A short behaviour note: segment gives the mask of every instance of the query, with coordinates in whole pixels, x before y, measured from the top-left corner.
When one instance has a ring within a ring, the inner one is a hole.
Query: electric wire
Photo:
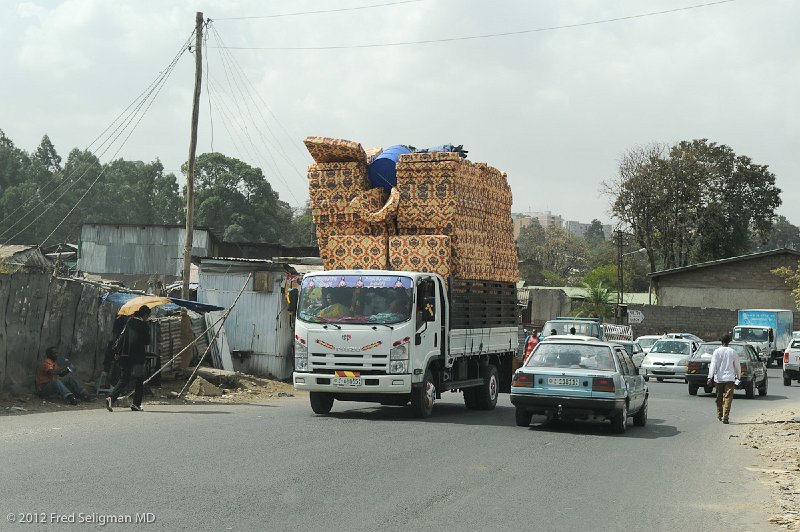
[[[590,26],[656,16],[714,6],[733,2],[737,0],[721,0],[717,1],[658,11],[571,24],[536,28],[521,30],[465,36],[386,43],[372,43],[356,45],[299,46],[276,46],[268,47],[246,46],[225,46],[226,49],[233,50],[295,51],[313,51],[394,47],[429,44],[475,40],[504,37],[544,32]]]
[[[239,20],[254,19],[265,19],[286,17],[344,12],[371,9],[419,2],[424,0],[399,0],[399,1],[368,5],[345,8],[338,8],[323,10],[318,10],[268,15],[216,18],[217,21]]]
[[[161,71],[154,82],[152,82],[144,92],[144,98],[139,98],[126,108],[127,111],[135,102],[135,108],[128,114],[111,134],[97,148],[106,147],[95,156],[98,160],[105,155],[114,143],[131,123],[144,104],[157,88],[159,92],[164,83],[185,51],[187,44],[191,40],[190,36],[172,60],[165,70]],[[78,178],[71,182],[65,180],[44,197],[39,200],[38,205],[44,205],[46,200],[50,198],[60,187],[65,186],[62,193],[23,228],[6,240],[6,245],[26,230],[43,216],[76,184],[83,179],[92,167],[91,161],[83,165],[84,171]],[[13,224],[0,234],[0,239],[24,220],[34,210],[30,210],[22,216]],[[80,163],[78,163],[74,172],[70,173],[70,177],[79,171]],[[94,140],[90,146],[100,138],[102,134]],[[118,121],[119,116],[112,124]],[[105,167],[100,174],[104,173]],[[108,126],[105,131],[110,130]]]

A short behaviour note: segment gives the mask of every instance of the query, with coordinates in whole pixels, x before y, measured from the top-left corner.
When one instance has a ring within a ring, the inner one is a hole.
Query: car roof
[[[648,339],[653,338],[658,339],[662,338],[662,335],[641,335],[637,337],[636,336],[636,340],[641,339],[639,338],[644,338]]]
[[[691,339],[685,338],[674,338],[670,337],[668,338],[661,338],[657,341],[660,342],[662,341],[667,342],[665,341],[673,342],[678,341],[676,342],[694,343],[695,341]]]
[[[593,337],[589,337],[585,340],[577,338],[573,335],[563,336],[560,338],[548,337],[547,341],[539,343],[542,344],[557,344],[580,345],[597,345],[608,346],[615,345],[617,342],[606,342]]]
[[[573,335],[551,335],[544,337],[543,341],[566,340],[594,341],[599,341],[599,339],[595,337],[584,335]]]

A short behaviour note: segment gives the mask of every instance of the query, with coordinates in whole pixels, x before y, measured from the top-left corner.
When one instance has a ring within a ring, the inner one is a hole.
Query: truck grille
[[[374,355],[355,353],[311,353],[309,359],[310,366],[313,373],[331,374],[337,370],[353,370],[362,372],[364,374],[386,374],[389,360],[388,354]]]

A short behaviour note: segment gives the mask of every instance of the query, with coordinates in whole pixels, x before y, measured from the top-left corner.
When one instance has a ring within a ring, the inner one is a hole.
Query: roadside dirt
[[[241,374],[237,374],[237,382],[228,387],[221,387],[223,394],[215,397],[193,395],[188,393],[178,399],[177,395],[185,385],[189,374],[183,376],[179,375],[165,375],[160,387],[147,386],[143,404],[145,408],[149,404],[243,404],[265,402],[287,397],[293,397],[297,394],[291,384],[260,377]],[[90,402],[80,402],[76,405],[71,405],[58,398],[43,399],[34,394],[0,394],[0,416],[11,416],[45,412],[79,410],[105,408],[102,395]],[[116,406],[127,408],[130,404],[129,398],[120,398]]]
[[[770,465],[765,468],[747,468],[761,473],[764,480],[772,489],[773,499],[780,510],[779,513],[770,517],[770,522],[789,530],[800,530],[800,408],[764,412],[741,426],[743,429],[739,434],[730,436],[741,438],[741,444],[757,451]]]

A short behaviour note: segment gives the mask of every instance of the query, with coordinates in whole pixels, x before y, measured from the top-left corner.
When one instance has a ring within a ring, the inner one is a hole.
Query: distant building
[[[584,223],[572,220],[564,221],[564,228],[571,233],[580,237],[585,237],[587,231],[591,225],[591,223]],[[606,240],[610,240],[613,231],[611,224],[604,224],[602,227],[604,236]]]
[[[522,228],[527,227],[534,221],[538,222],[541,227],[545,229],[554,225],[559,227],[563,226],[563,218],[559,215],[555,215],[548,211],[542,212],[512,213],[514,237],[515,241],[518,237]]]

